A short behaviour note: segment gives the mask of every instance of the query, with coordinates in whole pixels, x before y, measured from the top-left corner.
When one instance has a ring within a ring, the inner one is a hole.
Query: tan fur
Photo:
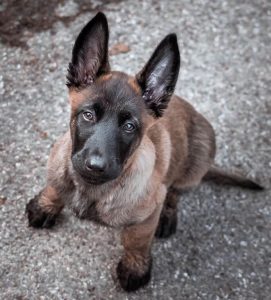
[[[139,86],[136,82],[135,78],[131,76],[130,76],[128,80],[128,83],[134,91],[138,94],[140,94],[141,90]]]
[[[100,76],[98,80],[102,81],[106,81],[112,78],[113,74],[112,73],[109,73],[105,74],[101,76]]]
[[[39,198],[39,203],[42,209],[49,214],[54,215],[58,214],[60,212],[64,205],[62,201],[59,197],[57,191],[52,187],[48,185],[42,192],[40,197]]]
[[[71,89],[69,92],[69,98],[71,107],[71,111],[74,112],[79,105],[85,101],[87,96],[90,96],[90,91],[87,87],[86,89],[79,90],[75,89]]]
[[[122,233],[122,243],[124,247],[125,252],[122,258],[122,263],[134,273],[140,276],[146,273],[148,267],[150,262],[151,256],[150,252],[151,244],[154,234],[156,228],[158,223],[162,205],[160,203],[156,208],[154,212],[142,223],[126,227]],[[159,196],[166,196],[163,193]]]
[[[182,99],[174,95],[165,114],[161,121],[167,129],[170,135],[172,147],[171,152],[171,163],[166,178],[167,186],[173,186],[180,189],[194,186],[199,184],[202,178],[207,172],[213,162],[215,154],[215,137],[214,132],[211,126],[205,118],[197,112],[194,109],[191,105]]]

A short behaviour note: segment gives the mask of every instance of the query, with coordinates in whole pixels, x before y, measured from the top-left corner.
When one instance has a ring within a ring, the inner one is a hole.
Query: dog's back
[[[206,174],[214,160],[215,152],[215,137],[214,132],[209,122],[192,107],[188,102],[177,96],[173,95],[168,107],[163,117],[156,122],[148,133],[156,148],[156,153],[162,152],[166,151],[170,157],[170,163],[166,172],[165,178],[163,180],[169,188],[171,186],[179,189],[190,187],[199,184],[203,176]],[[161,168],[162,163],[160,158],[157,168]],[[167,137],[168,133],[169,139]]]

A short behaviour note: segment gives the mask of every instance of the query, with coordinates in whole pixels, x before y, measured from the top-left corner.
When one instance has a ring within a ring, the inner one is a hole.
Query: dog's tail
[[[264,187],[250,179],[246,178],[245,176],[240,174],[227,172],[216,166],[212,166],[203,178],[204,181],[212,181],[216,183],[217,184],[228,185],[237,186],[249,189],[256,190],[261,191],[259,190],[264,190]]]

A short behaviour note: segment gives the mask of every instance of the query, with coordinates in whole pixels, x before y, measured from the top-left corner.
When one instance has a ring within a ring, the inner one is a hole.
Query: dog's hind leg
[[[60,213],[64,205],[56,190],[50,186],[46,186],[39,194],[29,201],[26,207],[26,212],[28,217],[29,225],[36,228],[48,228],[52,227],[55,223],[56,218]]]
[[[155,236],[159,238],[167,238],[176,232],[177,224],[177,207],[179,195],[179,191],[175,189],[171,186],[168,190],[166,197],[160,217],[158,225],[156,231]]]

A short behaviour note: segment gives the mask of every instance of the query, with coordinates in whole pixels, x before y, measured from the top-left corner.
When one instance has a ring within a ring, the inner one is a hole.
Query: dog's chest
[[[117,227],[137,222],[139,217],[136,212],[136,207],[146,198],[147,192],[147,183],[141,183],[139,186],[135,181],[127,182],[114,188],[110,189],[110,192],[105,192],[89,189],[76,189],[71,201],[70,206],[75,215],[80,218],[86,219],[110,226]]]

